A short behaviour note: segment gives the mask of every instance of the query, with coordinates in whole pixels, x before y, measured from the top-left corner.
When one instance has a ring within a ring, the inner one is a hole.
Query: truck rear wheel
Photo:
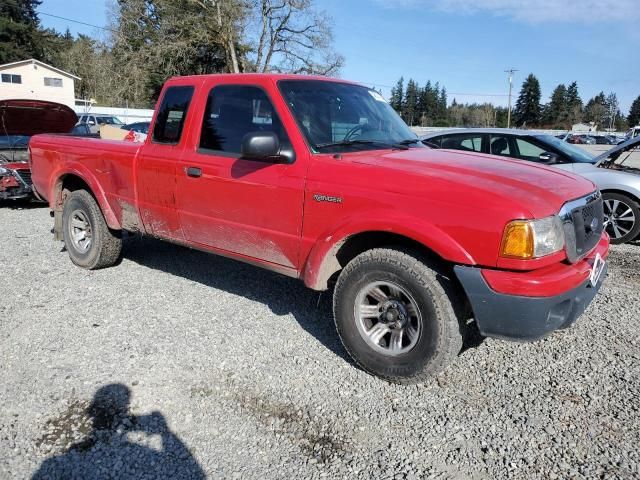
[[[393,249],[380,248],[364,252],[352,260],[343,270],[338,279],[334,294],[334,318],[339,335],[346,350],[359,366],[368,372],[396,383],[415,383],[423,381],[438,373],[455,358],[462,348],[462,336],[459,319],[454,308],[455,293],[449,280],[411,253]]]
[[[67,197],[63,209],[63,237],[66,248],[73,263],[85,269],[98,269],[114,265],[119,259],[122,248],[122,239],[117,233],[110,230],[98,205],[94,198],[86,190],[75,190]]]

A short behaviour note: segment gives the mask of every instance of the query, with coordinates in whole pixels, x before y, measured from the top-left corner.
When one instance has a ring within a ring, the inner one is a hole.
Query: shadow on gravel
[[[55,444],[60,438],[68,440],[79,434],[85,436],[82,440],[67,447],[66,453],[47,459],[33,476],[32,480],[79,479],[205,479],[205,474],[187,447],[168,427],[161,412],[153,412],[149,415],[135,416],[129,413],[130,389],[123,384],[110,384],[99,388],[92,401],[85,409],[78,409],[76,403],[61,417],[48,421],[48,432],[40,441],[45,444]]]
[[[124,257],[143,266],[181,277],[267,305],[274,314],[279,316],[291,314],[305,330],[335,354],[349,363],[353,363],[342,346],[333,323],[332,305],[330,292],[319,293],[306,288],[301,281],[233,260],[146,237],[131,237],[125,241],[123,252]]]

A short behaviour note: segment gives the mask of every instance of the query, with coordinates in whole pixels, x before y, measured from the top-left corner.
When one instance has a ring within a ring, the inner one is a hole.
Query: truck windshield
[[[338,153],[359,150],[367,150],[392,148],[423,147],[414,134],[378,92],[362,86],[337,82],[317,80],[282,80],[278,82],[279,88],[308,143],[315,152]]]

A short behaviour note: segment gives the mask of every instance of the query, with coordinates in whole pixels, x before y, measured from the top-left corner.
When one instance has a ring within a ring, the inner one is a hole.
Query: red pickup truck
[[[183,245],[235,258],[303,280],[313,290],[333,289],[335,326],[346,349],[364,370],[396,382],[419,381],[439,371],[459,353],[468,319],[474,318],[482,335],[531,341],[574,322],[596,294],[604,278],[609,241],[603,230],[603,210],[601,196],[591,182],[566,172],[498,157],[489,162],[484,155],[426,148],[375,90],[341,80],[289,75],[240,74],[181,77],[169,80],[164,88],[145,144],[38,134],[30,142],[33,181],[38,193],[51,204],[55,236],[64,241],[72,261],[83,268],[94,269],[114,265],[121,254],[122,231],[139,232]]]

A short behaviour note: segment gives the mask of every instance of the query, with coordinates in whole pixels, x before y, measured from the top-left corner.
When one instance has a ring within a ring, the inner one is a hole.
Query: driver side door
[[[199,132],[195,145],[185,150],[181,164],[177,171],[177,199],[180,221],[186,240],[192,244],[225,253],[292,269],[296,268],[301,237],[304,194],[304,162],[299,158],[291,163],[274,163],[245,159],[240,155],[243,137],[250,132],[272,132],[277,135],[281,148],[293,148],[281,120],[281,116],[265,90],[257,85],[221,83],[210,87],[201,100],[204,110],[199,117],[200,123],[194,126]]]

